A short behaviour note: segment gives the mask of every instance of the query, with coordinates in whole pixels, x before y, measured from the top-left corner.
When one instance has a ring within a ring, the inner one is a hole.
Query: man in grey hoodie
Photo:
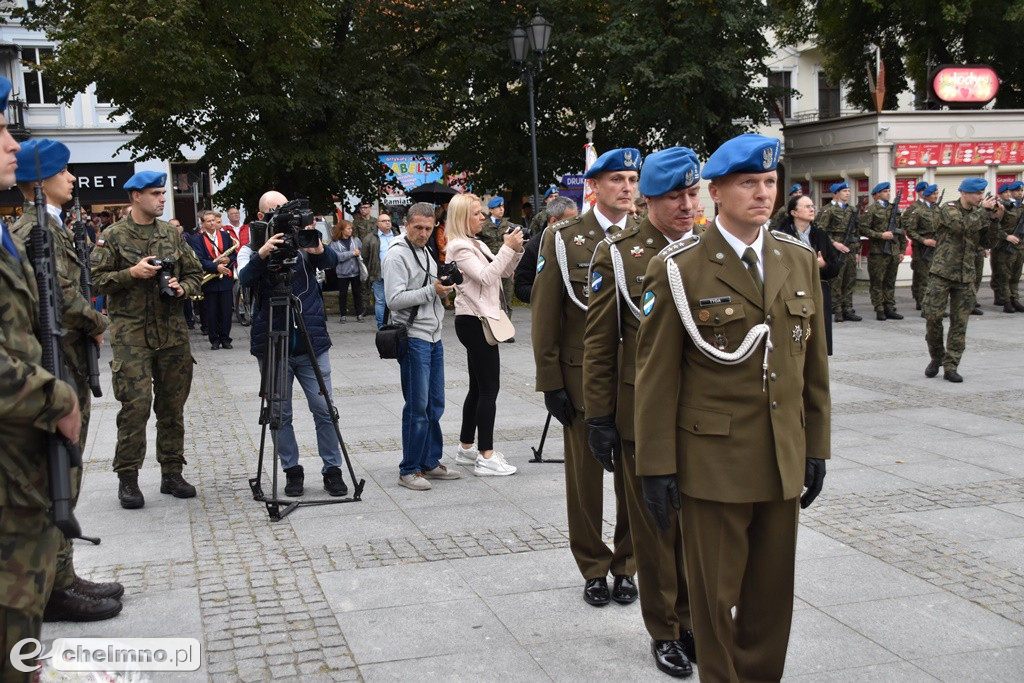
[[[389,248],[382,264],[385,298],[395,322],[404,323],[408,328],[408,339],[399,359],[402,389],[405,402],[402,415],[403,458],[400,467],[399,485],[414,490],[428,490],[432,488],[430,479],[458,479],[460,475],[440,464],[443,445],[440,422],[444,409],[444,361],[441,334],[444,311],[442,300],[453,290],[453,285],[444,285],[437,277],[437,266],[425,246],[434,228],[434,207],[426,203],[418,203],[411,206],[406,215],[406,235]]]

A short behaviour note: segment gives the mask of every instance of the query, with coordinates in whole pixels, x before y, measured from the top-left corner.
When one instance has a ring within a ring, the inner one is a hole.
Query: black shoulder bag
[[[376,333],[375,342],[379,355],[381,359],[400,359],[405,353],[407,346],[408,328],[411,327],[418,313],[418,306],[413,309],[412,314],[407,323],[394,322],[394,319],[389,308],[385,311],[384,324]],[[420,265],[416,252],[406,237],[404,241],[409,247],[412,252],[418,266]],[[429,282],[430,276],[428,269],[424,269],[426,273],[422,286],[426,286]]]

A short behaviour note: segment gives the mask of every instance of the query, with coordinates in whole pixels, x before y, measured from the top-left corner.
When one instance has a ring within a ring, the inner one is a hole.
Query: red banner
[[[857,194],[861,195],[865,194],[869,192],[869,180],[865,178],[861,178],[857,180]]]
[[[1000,185],[1016,182],[1017,178],[1016,175],[1012,174],[996,174],[996,183],[995,183],[997,190]]]
[[[894,155],[894,167],[949,166],[963,166],[1001,164],[1024,164],[1024,139],[1014,141],[1001,141],[946,143],[917,143],[897,144]]]
[[[895,186],[892,195],[894,200],[896,193],[902,191],[902,196],[899,206],[900,210],[905,209],[917,199],[915,188],[918,178],[914,177],[898,177],[895,182]]]

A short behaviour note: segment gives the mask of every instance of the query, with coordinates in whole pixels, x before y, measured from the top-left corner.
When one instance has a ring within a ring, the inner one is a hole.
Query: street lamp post
[[[517,26],[508,39],[509,50],[513,61],[526,77],[529,101],[529,114],[532,160],[533,184],[533,206],[535,212],[539,212],[539,188],[534,86],[534,76],[541,71],[543,57],[547,50],[550,40],[553,25],[542,17],[538,12],[526,27]],[[527,47],[535,57],[535,61],[528,59]]]

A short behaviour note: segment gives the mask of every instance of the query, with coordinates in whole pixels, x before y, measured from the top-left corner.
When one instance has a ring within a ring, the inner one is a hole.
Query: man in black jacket
[[[539,251],[542,238],[545,230],[537,230],[524,248],[524,255],[517,267],[514,274],[514,288],[517,299],[529,304],[536,271]],[[578,209],[573,199],[565,197],[557,197],[549,202],[546,208],[548,215],[548,225],[571,218],[578,215]]]

